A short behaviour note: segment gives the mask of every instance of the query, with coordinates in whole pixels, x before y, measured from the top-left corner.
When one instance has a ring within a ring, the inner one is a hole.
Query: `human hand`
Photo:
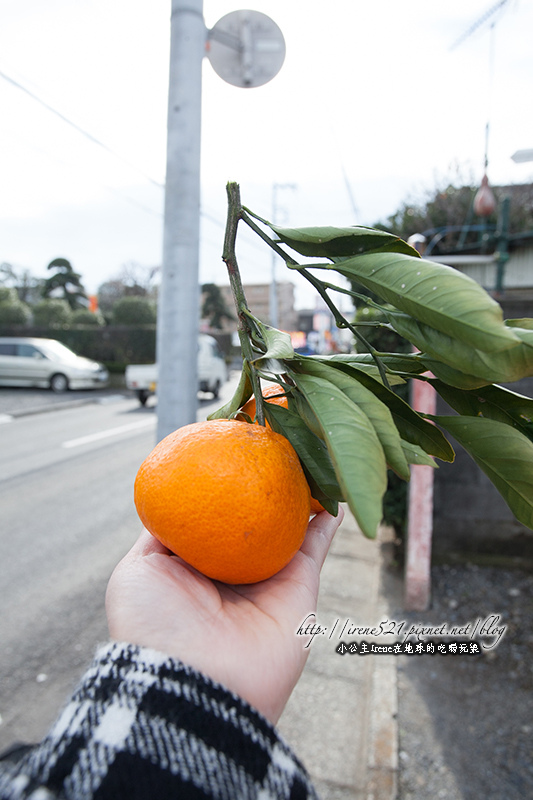
[[[341,508],[336,518],[324,512],[311,519],[303,545],[288,565],[270,579],[254,584],[234,586],[210,580],[173,554],[144,530],[135,545],[114,570],[107,589],[106,606],[110,634],[115,639],[153,648],[177,658],[215,680],[245,699],[275,724],[302,672],[309,650],[303,637],[296,636],[297,627],[309,613],[316,610],[320,571],[335,533],[344,517]]]

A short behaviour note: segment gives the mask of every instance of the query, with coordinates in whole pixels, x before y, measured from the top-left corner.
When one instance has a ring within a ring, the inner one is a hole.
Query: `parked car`
[[[228,380],[228,369],[222,353],[215,338],[206,334],[200,334],[198,342],[198,387],[199,391],[212,393],[214,398],[218,398],[221,386]],[[156,364],[133,364],[126,367],[125,378],[127,387],[135,392],[141,405],[145,405],[149,397],[157,392],[157,373],[158,369]]]
[[[63,392],[69,389],[82,389],[102,387],[106,385],[108,380],[108,372],[102,364],[77,355],[65,345],[53,339],[20,337],[0,337],[0,386],[49,388],[55,392]]]

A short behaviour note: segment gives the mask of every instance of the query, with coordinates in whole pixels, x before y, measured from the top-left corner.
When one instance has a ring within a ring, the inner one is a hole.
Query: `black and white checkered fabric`
[[[243,700],[179,661],[152,650],[127,644],[112,643],[101,648],[71,699],[44,740],[15,763],[5,760],[0,762],[0,799],[5,800],[53,800],[165,800],[169,798],[237,800],[303,799],[317,798],[306,771],[270,723]]]

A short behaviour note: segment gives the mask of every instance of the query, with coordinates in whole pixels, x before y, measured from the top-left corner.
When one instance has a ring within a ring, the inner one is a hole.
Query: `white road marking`
[[[155,427],[155,415],[153,418],[142,420],[106,430],[63,442],[61,447],[70,448],[80,446],[111,437],[127,432],[139,429],[151,427]]]
[[[0,424],[5,423],[12,422],[14,418],[10,415],[6,414],[0,414]]]
[[[97,399],[98,404],[105,405],[120,402],[126,399],[124,394],[114,394],[112,395],[107,395],[101,397]]]

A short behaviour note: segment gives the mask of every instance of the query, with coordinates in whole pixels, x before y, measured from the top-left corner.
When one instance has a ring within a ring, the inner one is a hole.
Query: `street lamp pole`
[[[203,0],[172,0],[171,37],[167,134],[167,156],[162,275],[159,300],[157,332],[158,393],[158,414],[157,437],[158,441],[177,428],[195,421],[197,412],[197,363],[199,316],[199,238],[200,216],[200,168],[202,65],[207,35],[203,14]]]

